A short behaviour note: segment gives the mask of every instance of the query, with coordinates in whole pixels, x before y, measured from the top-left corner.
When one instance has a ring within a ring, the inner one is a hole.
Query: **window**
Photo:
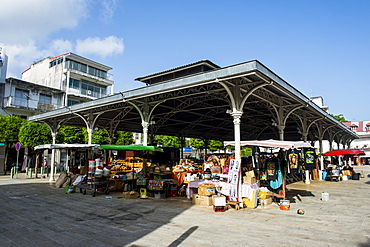
[[[86,81],[82,80],[81,85],[81,94],[82,94],[94,97],[99,98],[106,95],[106,88]]]
[[[49,66],[50,68],[54,66],[63,62],[63,58],[61,58],[51,61]]]
[[[51,105],[52,100],[52,96],[40,93],[39,102],[44,104],[48,104]]]
[[[70,78],[69,81],[69,87],[75,89],[80,90],[80,81],[72,78]]]
[[[21,89],[17,89],[16,87],[15,91],[15,95],[13,104],[17,106],[29,107],[28,106],[28,101],[30,97],[29,95],[29,91],[27,90]]]
[[[71,60],[67,59],[69,60],[66,60],[66,68],[69,68],[77,70],[95,76],[102,78],[107,78],[107,72],[81,63]]]

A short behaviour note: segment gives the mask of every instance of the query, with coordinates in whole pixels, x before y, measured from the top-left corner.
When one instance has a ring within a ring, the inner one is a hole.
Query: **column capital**
[[[150,123],[145,121],[142,121],[142,127],[146,129],[148,129],[150,125]]]
[[[239,111],[235,110],[231,112],[230,113],[230,114],[234,119],[239,118],[241,118],[242,114],[243,116],[243,111]]]

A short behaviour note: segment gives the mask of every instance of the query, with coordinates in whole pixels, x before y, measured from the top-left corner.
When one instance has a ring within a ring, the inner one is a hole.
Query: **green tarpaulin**
[[[143,150],[154,151],[163,152],[163,149],[159,148],[155,146],[151,146],[133,145],[100,145],[100,149],[115,150],[124,150],[139,151]]]

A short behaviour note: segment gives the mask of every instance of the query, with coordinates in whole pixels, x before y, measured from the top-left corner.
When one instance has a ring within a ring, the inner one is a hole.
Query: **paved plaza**
[[[43,246],[47,247],[58,246],[184,246],[352,246],[370,246],[370,166],[356,166],[354,170],[365,173],[365,178],[338,182],[320,181],[311,181],[310,185],[300,181],[287,186],[291,207],[290,211],[281,210],[277,204],[268,205],[263,208],[237,210],[231,209],[225,212],[214,212],[212,207],[193,205],[187,198],[149,199],[124,199],[121,193],[115,192],[108,194],[113,198],[106,198],[105,193],[98,193],[96,197],[79,193],[65,194],[64,188],[57,188],[46,179],[26,178],[24,174],[19,174],[19,179],[11,179],[7,176],[0,176],[0,246]],[[321,201],[322,192],[329,192],[329,201]],[[302,215],[297,214],[297,209],[303,209],[306,213]]]

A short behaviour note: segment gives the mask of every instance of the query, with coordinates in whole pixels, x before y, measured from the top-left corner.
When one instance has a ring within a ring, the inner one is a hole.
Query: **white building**
[[[113,93],[113,88],[114,84],[112,75],[107,72],[112,69],[112,68],[80,56],[69,52],[55,57],[49,57],[34,63],[22,73],[22,80],[32,82],[43,86],[62,91],[64,94],[64,99],[60,106],[67,106],[100,98]]]
[[[22,80],[14,78],[9,78],[5,79],[6,75],[7,58],[4,52],[0,53],[2,67],[0,67],[0,101],[1,109],[0,113],[4,115],[19,115],[25,119],[33,115],[63,107],[100,98],[113,93],[113,77],[107,72],[112,69],[109,67],[72,53],[66,53],[56,57],[46,58],[34,63],[22,73]],[[0,51],[4,51],[1,46]]]
[[[360,138],[358,139],[353,140],[350,145],[350,148],[355,149],[360,149],[364,151],[365,151],[366,155],[362,156],[360,156],[361,162],[362,163],[370,164],[370,120],[366,120],[368,121],[362,121],[344,122],[343,124],[359,135]]]
[[[5,52],[4,48],[0,43],[0,83],[4,83],[6,78],[7,66],[8,57],[7,56]]]

